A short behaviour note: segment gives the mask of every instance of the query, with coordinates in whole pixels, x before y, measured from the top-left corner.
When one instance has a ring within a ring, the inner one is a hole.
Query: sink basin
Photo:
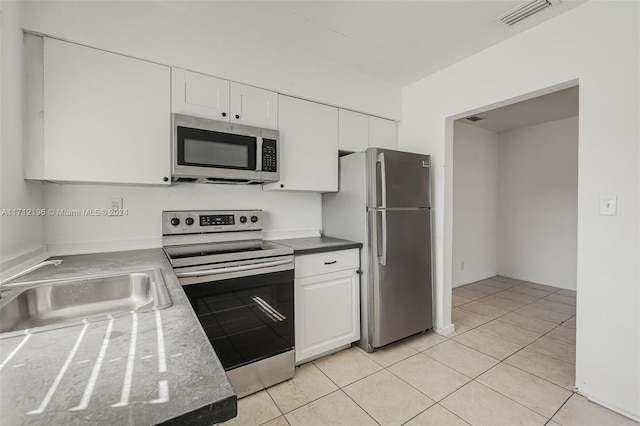
[[[83,320],[95,320],[108,315],[114,316],[132,311],[141,311],[165,308],[172,305],[161,272],[157,269],[105,275],[100,275],[4,285],[0,305],[0,333],[4,333],[42,327],[68,326]]]

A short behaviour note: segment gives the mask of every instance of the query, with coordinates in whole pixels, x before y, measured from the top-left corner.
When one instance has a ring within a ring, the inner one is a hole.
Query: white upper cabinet
[[[172,68],[172,112],[177,113],[265,128],[278,129],[278,97],[276,92],[266,90],[221,79],[211,76],[177,68]]]
[[[26,95],[27,115],[25,178],[56,181],[127,184],[170,184],[170,120],[171,100],[169,67],[49,38],[27,35],[25,41],[27,84]]]
[[[347,151],[357,152],[365,150],[369,145],[369,118],[367,115],[343,109],[339,109],[339,149]]]
[[[339,150],[355,152],[363,151],[369,147],[375,147],[392,149],[396,149],[396,123],[393,121],[347,110],[339,109]]]
[[[278,129],[278,93],[254,87],[231,82],[231,122],[272,129]]]
[[[290,190],[324,192],[336,192],[338,188],[338,108],[281,95],[278,98],[279,118],[280,148],[279,160],[280,166],[280,182],[264,185],[263,190]]]
[[[177,113],[201,117],[224,121],[228,121],[230,112],[229,109],[230,82],[227,80],[220,79],[206,75],[177,68],[172,68],[172,112]]]
[[[370,116],[369,119],[369,147],[374,147],[392,149],[397,149],[397,142],[396,122],[391,120]]]

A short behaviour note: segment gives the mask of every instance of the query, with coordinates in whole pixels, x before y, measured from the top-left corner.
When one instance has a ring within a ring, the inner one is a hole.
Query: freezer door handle
[[[381,203],[378,207],[382,208],[386,208],[387,202],[386,189],[387,185],[386,178],[386,168],[385,157],[384,153],[380,153],[377,157],[377,161],[376,162],[380,164],[381,184]]]
[[[378,257],[378,263],[383,266],[386,265],[387,259],[387,210],[378,210],[377,213],[380,213],[381,222],[381,226],[379,227],[381,236],[378,239],[382,247],[377,252],[381,254]]]

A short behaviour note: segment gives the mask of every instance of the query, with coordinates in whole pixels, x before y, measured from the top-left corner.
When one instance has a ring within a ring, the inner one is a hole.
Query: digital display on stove
[[[210,226],[231,225],[235,225],[235,219],[234,215],[199,215],[200,221],[200,226]]]

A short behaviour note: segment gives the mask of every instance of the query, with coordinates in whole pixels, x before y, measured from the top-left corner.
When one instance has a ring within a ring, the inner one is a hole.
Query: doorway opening
[[[575,387],[575,354],[577,278],[578,119],[579,89],[577,80],[449,118],[447,130],[445,204],[445,280],[452,288],[452,320],[455,330],[449,337],[462,344],[500,361],[504,370],[515,369],[570,392]]]

